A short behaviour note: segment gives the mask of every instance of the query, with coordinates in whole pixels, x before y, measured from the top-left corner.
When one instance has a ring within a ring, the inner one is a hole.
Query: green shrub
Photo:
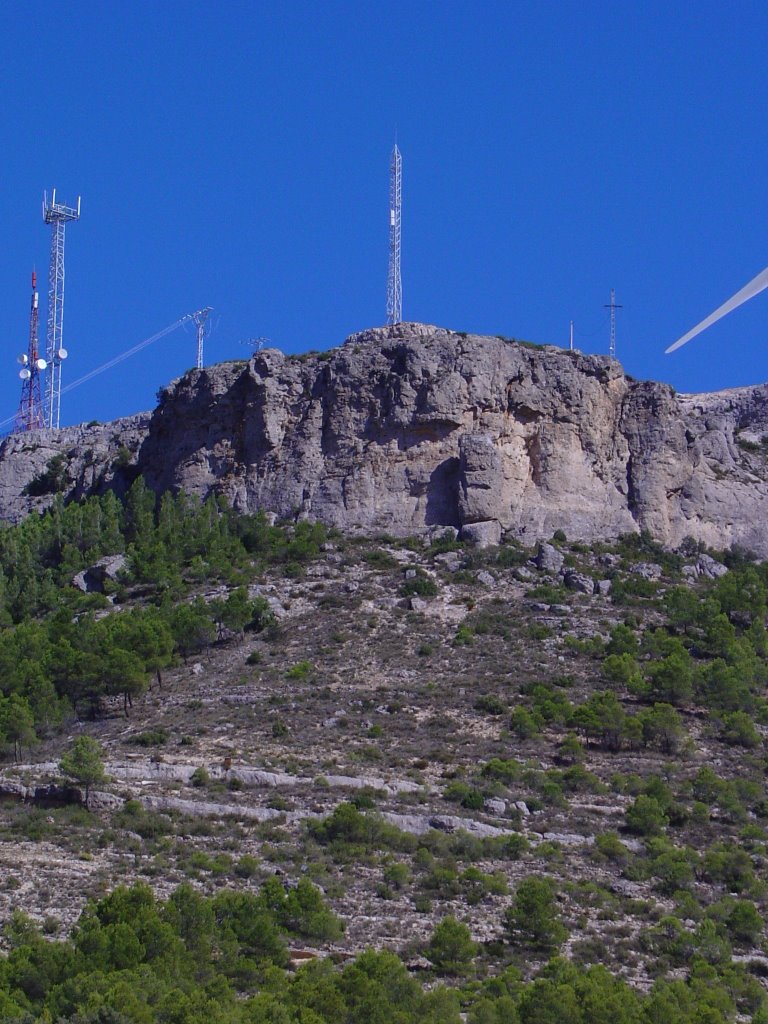
[[[456,633],[453,640],[453,646],[458,647],[471,645],[474,641],[474,634],[471,628],[467,625],[461,624],[457,629]]]
[[[169,740],[169,734],[167,730],[163,728],[155,728],[157,729],[143,731],[130,739],[129,742],[135,745],[146,747],[164,745]]]
[[[406,865],[398,862],[393,862],[385,866],[383,872],[383,878],[387,885],[393,889],[398,891],[404,889],[410,880],[410,874]]]
[[[505,701],[496,694],[485,694],[477,698],[474,704],[475,710],[494,716],[503,715],[507,709],[507,705]]]
[[[425,950],[425,955],[440,974],[455,975],[465,974],[469,971],[472,961],[479,951],[479,945],[473,941],[468,926],[449,915],[438,923]]]
[[[625,689],[632,693],[640,693],[643,688],[643,675],[639,665],[632,654],[625,652],[620,654],[609,654],[603,662],[601,667],[604,676],[618,688]]]
[[[197,767],[190,778],[190,784],[195,787],[200,788],[207,787],[211,782],[209,771],[203,766]]]
[[[724,742],[732,745],[753,748],[759,745],[761,741],[761,737],[749,715],[742,711],[728,712],[723,717],[720,734]]]
[[[642,836],[651,836],[660,833],[668,823],[668,819],[662,807],[655,798],[641,793],[627,809],[625,816],[626,824],[629,831]]]
[[[541,721],[536,717],[525,707],[516,707],[511,713],[509,725],[510,731],[517,737],[524,740],[532,738],[538,735],[541,728]]]
[[[629,626],[624,623],[618,623],[611,632],[609,642],[605,650],[609,656],[617,656],[628,655],[633,658],[638,654],[638,642],[634,632]]]
[[[31,496],[41,496],[59,493],[65,490],[69,480],[66,456],[62,454],[58,454],[51,457],[47,464],[46,469],[32,479],[25,488],[25,493]]]
[[[287,670],[286,677],[290,680],[299,681],[303,681],[307,680],[314,670],[314,667],[310,661],[306,660],[302,660]]]
[[[595,846],[599,853],[611,861],[618,863],[624,862],[628,856],[628,852],[626,848],[615,831],[609,831],[595,836]]]
[[[540,876],[531,876],[519,884],[512,904],[505,914],[505,922],[508,935],[513,944],[530,948],[543,953],[551,953],[562,945],[568,933],[560,918],[555,901],[555,887],[551,879]]]
[[[386,570],[398,568],[400,564],[396,558],[390,553],[380,548],[370,551],[364,552],[362,557],[367,564],[374,568]]]
[[[572,765],[577,764],[584,760],[585,754],[584,747],[582,743],[574,733],[568,733],[558,746],[557,750],[558,754],[559,763]]]
[[[248,854],[243,854],[235,865],[234,872],[239,878],[249,878],[253,877],[258,873],[259,865],[257,858]]]
[[[484,804],[484,800],[482,792],[462,781],[455,780],[448,784],[444,792],[445,799],[454,802],[459,803],[464,807],[468,809],[478,810],[483,808]]]
[[[407,579],[401,585],[400,591],[403,596],[408,596],[431,597],[437,595],[439,591],[437,583],[431,578],[418,571],[417,575],[413,578]]]
[[[482,767],[481,772],[484,777],[498,780],[508,785],[521,778],[523,765],[515,759],[510,759],[492,758]]]
[[[642,711],[636,718],[638,724],[640,728],[643,741],[646,745],[656,745],[666,754],[676,753],[685,735],[685,730],[681,716],[670,704],[662,703],[657,703],[650,709]]]
[[[380,815],[370,812],[364,814],[352,804],[344,802],[338,805],[331,815],[322,820],[310,820],[307,826],[310,835],[319,843],[330,846],[338,853],[354,858],[356,847],[365,851],[384,850],[406,851],[414,849],[416,844],[414,838],[386,822]]]

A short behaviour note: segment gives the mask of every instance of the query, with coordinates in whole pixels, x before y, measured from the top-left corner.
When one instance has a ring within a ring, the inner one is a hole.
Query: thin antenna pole
[[[43,201],[43,221],[52,228],[49,274],[46,351],[47,371],[45,389],[45,424],[48,428],[59,429],[60,423],[61,367],[68,354],[63,344],[64,292],[65,270],[64,266],[65,226],[68,221],[78,220],[80,216],[80,197],[75,208],[56,202],[56,192],[54,188],[49,204],[46,192]]]
[[[615,303],[615,289],[611,288],[610,303],[603,307],[610,309],[610,329],[609,352],[609,356],[614,359],[616,358],[616,310],[624,307]]]
[[[570,327],[569,344],[569,348],[572,352],[574,348],[574,321],[570,319]]]
[[[387,302],[387,324],[396,324],[402,321],[401,243],[402,160],[402,156],[396,143],[391,153],[390,168],[389,209],[390,216],[389,229],[389,256]]]

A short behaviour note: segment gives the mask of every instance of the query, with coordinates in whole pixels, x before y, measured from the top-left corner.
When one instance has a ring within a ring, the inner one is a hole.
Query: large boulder
[[[568,570],[564,576],[564,583],[567,589],[576,592],[591,595],[595,593],[595,582],[591,577],[573,570]]]
[[[483,522],[475,522],[463,525],[461,529],[461,539],[481,549],[499,545],[501,538],[501,526],[496,519]]]
[[[126,565],[126,557],[120,554],[103,557],[91,566],[76,574],[72,580],[73,586],[87,593],[95,592],[103,593],[105,589],[105,584],[107,580],[115,581]]]
[[[558,575],[562,570],[564,563],[564,555],[554,545],[546,543],[539,543],[535,559],[535,564],[540,571],[553,575]]]

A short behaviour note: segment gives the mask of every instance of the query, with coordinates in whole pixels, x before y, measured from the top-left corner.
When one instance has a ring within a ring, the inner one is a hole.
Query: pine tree
[[[70,748],[62,757],[59,763],[59,768],[62,773],[84,787],[85,791],[85,807],[89,808],[90,789],[96,784],[103,782],[106,778],[102,756],[102,749],[100,744],[90,736],[81,736],[74,742]]]

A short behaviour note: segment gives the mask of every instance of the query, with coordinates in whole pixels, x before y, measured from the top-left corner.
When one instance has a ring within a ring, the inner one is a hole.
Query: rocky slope
[[[672,750],[636,740],[620,746],[578,741],[567,753],[563,706],[579,706],[608,683],[602,669],[603,643],[625,617],[644,637],[663,621],[661,595],[687,579],[697,595],[710,593],[707,577],[727,570],[705,556],[675,571],[637,560],[628,547],[596,554],[577,544],[546,548],[530,561],[517,548],[483,551],[353,540],[329,544],[298,579],[271,570],[251,588],[274,608],[278,621],[261,634],[219,641],[196,662],[176,664],[124,717],[120,701],[106,702],[95,722],[69,721],[66,735],[53,735],[31,750],[32,760],[0,769],[0,923],[20,906],[52,934],[72,928],[87,900],[123,883],[145,880],[164,898],[183,881],[210,895],[224,887],[256,891],[266,877],[311,878],[348,925],[343,939],[315,950],[346,958],[370,945],[398,949],[414,967],[426,966],[418,954],[439,920],[452,913],[468,924],[494,971],[504,962],[503,919],[517,885],[529,875],[547,875],[558,887],[558,908],[570,934],[562,951],[578,963],[601,963],[645,989],[659,976],[674,977],[704,940],[696,930],[705,913],[716,921],[733,908],[732,887],[766,914],[765,723],[753,748],[730,745],[718,734],[717,717],[692,704],[678,708],[683,732]],[[85,731],[103,744],[110,782],[93,797],[92,812],[52,799],[46,787],[61,780],[56,763],[67,745]],[[351,801],[400,831],[327,843],[310,821],[327,819]],[[663,829],[640,836],[628,826],[627,812],[644,786],[673,800]],[[764,927],[734,946],[734,960],[765,977]],[[649,596],[618,604],[598,584],[609,570],[613,587],[654,576]],[[514,722],[516,713],[547,704],[549,719],[529,735]],[[741,859],[738,879],[713,874],[712,859],[734,849]],[[431,597],[402,596],[413,572],[434,583]],[[628,715],[641,712],[636,695],[619,692]],[[699,793],[714,766],[720,795]],[[539,954],[520,964],[527,977],[546,958]],[[205,599],[222,595],[206,584]]]
[[[662,542],[676,546],[688,535],[720,549],[736,543],[768,556],[768,451],[762,442],[768,431],[768,387],[762,385],[710,394],[676,396],[668,385],[627,379],[618,363],[607,358],[459,333],[421,324],[404,324],[353,334],[340,349],[290,358],[275,350],[258,352],[248,363],[228,363],[189,373],[169,385],[152,417],[7,439],[0,449],[0,517],[14,519],[52,499],[43,476],[53,454],[62,453],[67,464],[58,489],[75,495],[111,487],[121,491],[139,471],[154,489],[181,488],[200,495],[222,493],[241,511],[267,510],[281,516],[311,516],[348,531],[407,535],[437,524],[454,525],[481,542],[495,542],[506,532],[528,543],[562,528],[572,539],[588,541],[646,529]]]

